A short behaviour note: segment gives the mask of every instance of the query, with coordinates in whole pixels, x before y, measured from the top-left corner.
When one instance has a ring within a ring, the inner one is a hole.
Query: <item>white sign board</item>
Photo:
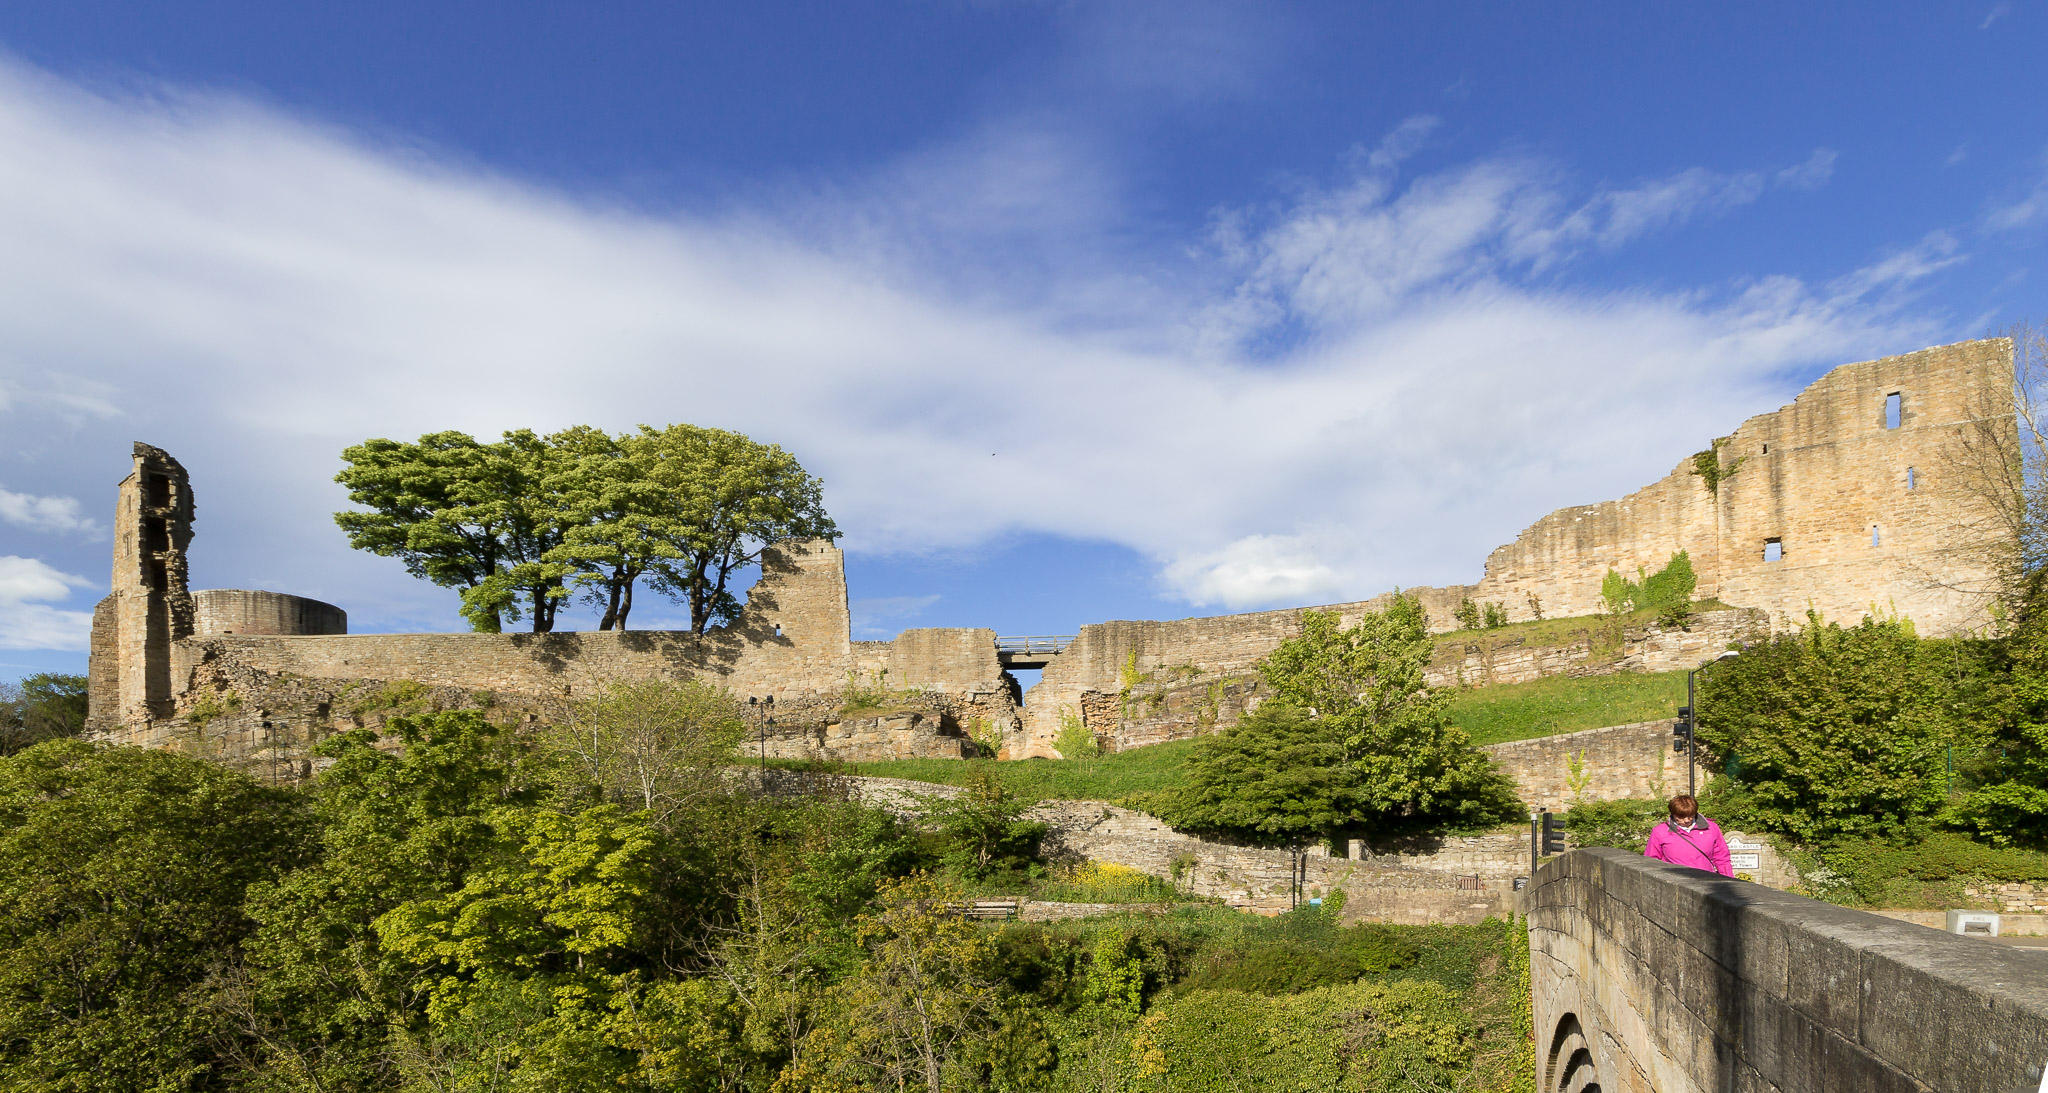
[[[1760,854],[1753,852],[1746,853],[1731,853],[1731,862],[1732,868],[1739,871],[1744,870],[1754,871],[1760,868]]]
[[[1763,848],[1762,844],[1749,842],[1738,839],[1729,840],[1729,846],[1732,851],[1761,851]]]

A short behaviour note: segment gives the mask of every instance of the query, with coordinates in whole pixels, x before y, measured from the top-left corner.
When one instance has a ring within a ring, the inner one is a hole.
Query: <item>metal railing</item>
[[[1056,654],[1065,650],[1075,639],[1075,635],[1057,635],[1049,636],[998,637],[996,641],[998,653],[1023,654]]]

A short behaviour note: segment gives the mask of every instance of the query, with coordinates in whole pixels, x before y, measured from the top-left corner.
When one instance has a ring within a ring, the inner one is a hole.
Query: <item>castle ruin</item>
[[[163,450],[137,443],[133,471],[119,486],[112,589],[95,611],[91,651],[91,728],[106,740],[201,749],[231,759],[261,758],[301,777],[311,743],[360,717],[361,695],[399,681],[432,691],[443,705],[473,701],[532,716],[619,678],[709,678],[752,704],[763,755],[865,757],[974,754],[977,740],[996,741],[1005,757],[1052,755],[1062,723],[1077,717],[1110,749],[1187,736],[1228,722],[1256,699],[1256,662],[1298,630],[1301,609],[1174,620],[1090,624],[1057,654],[1037,655],[1044,676],[1021,701],[991,629],[918,628],[887,642],[853,641],[841,551],[825,542],[781,543],[764,554],[762,575],[735,621],[711,632],[615,631],[538,634],[347,634],[345,613],[331,605],[270,591],[188,591],[185,564],[196,512],[186,471]],[[1902,614],[1931,636],[1980,627],[1997,525],[1987,499],[1949,472],[1958,430],[2009,409],[2011,343],[1993,338],[1833,368],[1781,409],[1752,418],[1656,482],[1622,499],[1554,511],[1490,554],[1476,584],[1416,590],[1438,630],[1449,630],[1462,600],[1499,604],[1512,620],[1597,614],[1603,575],[1657,569],[1683,549],[1699,577],[1696,595],[1732,605],[1684,630],[1635,632],[1616,653],[1474,641],[1449,646],[1431,671],[1436,682],[1506,682],[1567,672],[1691,667],[1738,639],[1801,622],[1809,609],[1849,622],[1874,609]],[[863,685],[915,693],[914,707],[863,720],[842,709],[848,689]],[[1386,605],[1384,597],[1325,607],[1348,619]]]

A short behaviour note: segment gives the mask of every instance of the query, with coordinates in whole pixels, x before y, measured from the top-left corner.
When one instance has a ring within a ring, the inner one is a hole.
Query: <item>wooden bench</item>
[[[972,920],[1004,921],[1017,919],[1021,912],[1021,900],[977,900],[953,905],[954,910],[964,918]]]

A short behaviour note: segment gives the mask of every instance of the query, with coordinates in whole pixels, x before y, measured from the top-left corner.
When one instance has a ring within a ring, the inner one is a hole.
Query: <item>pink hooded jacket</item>
[[[1644,852],[1645,856],[1662,861],[1718,873],[1724,876],[1733,876],[1730,852],[1721,831],[1713,821],[1700,817],[1691,831],[1676,830],[1669,822],[1660,822],[1653,831]]]

